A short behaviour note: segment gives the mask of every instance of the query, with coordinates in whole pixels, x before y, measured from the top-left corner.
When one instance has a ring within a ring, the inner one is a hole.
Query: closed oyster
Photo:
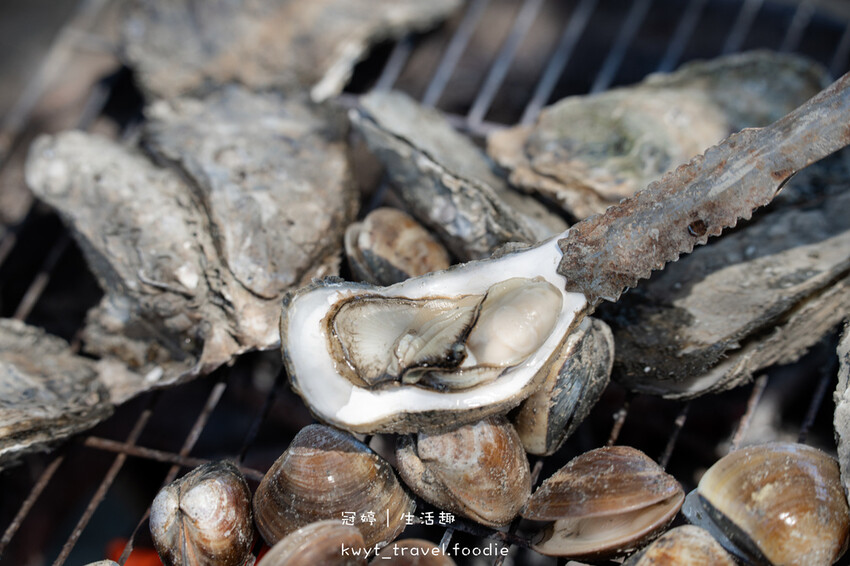
[[[403,566],[455,566],[456,562],[447,555],[434,543],[424,539],[404,539],[392,543],[380,551],[372,561],[372,565]]]
[[[199,467],[168,485],[159,492],[151,505],[150,528],[155,547],[165,566],[242,566],[248,559],[253,541],[253,528],[251,516],[251,495],[246,482],[239,469],[229,462],[214,462]]]
[[[413,511],[414,503],[398,482],[391,466],[365,445],[350,435],[322,425],[310,425],[299,432],[287,449],[268,471],[255,492],[253,503],[256,525],[266,542],[273,545],[295,530],[317,521],[334,519],[340,521],[345,518],[345,513],[354,513],[367,548],[385,544],[394,539],[405,527],[404,515]],[[374,522],[360,521],[360,517],[370,515],[374,518]]]
[[[374,91],[360,99],[360,108],[351,111],[352,122],[362,133],[372,150],[387,169],[392,185],[413,216],[434,231],[450,251],[461,260],[484,258],[506,242],[536,243],[566,229],[564,221],[530,197],[513,191],[502,179],[493,173],[491,165],[482,152],[467,138],[458,133],[438,111],[420,106],[407,96],[399,92]]]
[[[256,566],[365,566],[367,551],[363,537],[357,527],[343,524],[338,520],[326,520],[312,523],[294,531],[272,546]]]
[[[683,511],[689,521],[706,529],[731,553],[748,563],[771,564],[830,565],[845,552],[850,531],[850,511],[840,482],[838,466],[834,459],[821,451],[801,444],[770,443],[742,448],[729,454],[717,462],[703,475],[697,488],[688,495]]]
[[[569,97],[544,110],[533,127],[521,126],[493,133],[488,139],[488,153],[501,165],[511,171],[510,179],[515,185],[550,196],[577,218],[584,218],[603,211],[609,206],[645,187],[663,174],[730,134],[743,128],[769,124],[809,99],[827,84],[827,74],[819,65],[800,56],[767,52],[752,52],[687,64],[670,75],[651,75],[639,84],[592,95]]]
[[[389,208],[379,208],[370,212],[363,221],[351,224],[345,231],[345,249],[348,261],[353,273],[362,281],[377,285],[388,285],[402,281],[408,278],[448,268],[450,264],[450,259],[446,250],[428,231],[409,215],[397,209]]]
[[[850,206],[850,194],[846,190],[824,196],[803,206],[787,206],[758,217],[745,228],[726,235],[670,265],[633,289],[614,309],[602,308],[599,312],[612,327],[617,347],[613,378],[631,390],[673,398],[687,398],[725,390],[748,382],[757,371],[770,365],[793,362],[841,322],[850,308],[850,254],[850,217],[845,212]]]
[[[684,500],[684,493],[678,482],[642,452],[626,446],[613,446],[590,451],[575,458],[549,478],[535,491],[522,513],[523,517],[537,521],[550,521],[535,538],[533,548],[542,554],[580,559],[585,558],[599,559],[625,554],[658,535],[676,515]]]
[[[440,434],[419,433],[416,437],[401,437],[396,454],[398,471],[405,483],[418,495],[433,505],[493,527],[507,524],[515,517],[530,495],[531,487],[529,464],[518,436],[509,422],[503,417],[492,417],[474,424],[466,425],[453,431]]]
[[[669,530],[648,546],[632,556],[626,561],[624,566],[667,566],[671,565],[692,566],[714,565],[719,566],[735,566],[735,561],[706,530],[692,525],[686,525]]]
[[[553,363],[543,385],[524,402],[512,419],[526,452],[537,455],[550,455],[557,451],[563,443],[581,423],[601,396],[609,382],[614,356],[614,341],[609,326],[596,318],[586,318],[570,336],[558,355],[558,360]]]
[[[439,0],[423,3],[412,0],[314,0],[310,2],[259,0],[209,0],[199,3],[188,0],[137,0],[133,4],[123,29],[124,53],[135,70],[141,86],[150,96],[167,98],[207,90],[217,85],[238,82],[256,90],[273,89],[289,93],[309,91],[317,102],[335,95],[342,90],[356,62],[362,58],[372,43],[400,36],[412,30],[423,30],[434,25],[459,7],[459,0]]]

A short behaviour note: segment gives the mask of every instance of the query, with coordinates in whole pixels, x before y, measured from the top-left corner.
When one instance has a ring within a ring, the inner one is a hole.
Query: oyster
[[[533,548],[542,554],[575,558],[601,559],[625,554],[658,535],[676,515],[684,499],[684,492],[677,481],[643,453],[628,446],[613,446],[593,450],[575,458],[542,483],[532,496],[522,513],[523,517],[537,521],[550,521],[535,538]]]
[[[526,452],[537,455],[550,455],[556,452],[567,438],[575,431],[599,399],[609,382],[614,356],[614,341],[610,329],[606,324],[596,318],[586,318],[572,334],[558,355],[557,361],[550,365],[550,372],[539,389],[523,402],[512,419]]]
[[[366,566],[366,549],[363,537],[358,528],[354,526],[341,524],[339,520],[334,519],[311,523],[294,531],[272,546],[259,562],[257,566]],[[355,551],[355,556],[350,552],[342,553],[345,548]]]
[[[273,89],[288,93],[309,91],[316,101],[324,100],[341,92],[354,66],[364,55],[372,43],[401,36],[410,30],[427,30],[460,6],[459,0],[440,0],[424,3],[413,0],[315,0],[307,3],[288,0],[215,0],[198,3],[190,0],[135,0],[124,24],[123,36],[125,56],[136,71],[141,86],[150,96],[167,98],[207,90],[217,85],[238,82],[256,90]]]
[[[254,94],[240,87],[228,87],[201,100],[184,98],[154,103],[147,110],[146,145],[164,160],[177,164],[190,180],[209,218],[209,230],[226,266],[241,285],[263,299],[277,299],[290,287],[307,283],[313,278],[337,273],[343,228],[354,218],[357,206],[344,145],[333,131],[333,122],[302,100],[271,93]]]
[[[683,511],[689,521],[706,529],[731,553],[747,563],[831,565],[845,552],[850,532],[850,510],[840,482],[838,466],[834,459],[821,451],[801,444],[770,443],[742,448],[729,454],[714,464],[702,477],[697,488],[688,495]]]
[[[493,417],[441,434],[420,433],[415,437],[401,437],[396,454],[398,472],[405,483],[418,495],[435,506],[472,519],[480,523],[495,527],[507,524],[515,517],[530,495],[531,485],[529,464],[518,436],[509,422],[503,417]]]
[[[850,195],[846,191],[825,195],[818,200],[796,207],[786,206],[757,218],[743,229],[724,236],[671,265],[631,291],[614,309],[601,308],[600,313],[612,326],[617,345],[614,379],[633,390],[673,398],[687,398],[731,388],[748,381],[756,371],[773,364],[789,363],[797,359],[844,318],[850,307],[850,280],[846,274],[850,266],[850,217],[845,212],[850,206]]]
[[[253,507],[257,527],[266,542],[273,545],[294,531],[313,522],[324,520],[343,520],[349,512],[359,517],[372,513],[373,522],[361,521],[355,524],[362,534],[367,548],[385,544],[396,538],[406,526],[404,515],[412,512],[415,504],[399,483],[391,466],[373,451],[350,435],[323,425],[310,425],[300,431],[287,449],[269,469],[254,494]]]
[[[836,405],[834,416],[834,424],[838,453],[838,460],[841,472],[842,483],[846,495],[850,492],[850,323],[845,322],[841,339],[837,349],[837,354],[839,363],[838,380],[834,394],[834,401]]]
[[[213,462],[199,467],[161,489],[151,505],[150,528],[155,548],[165,566],[243,566],[249,558],[254,532],[251,514],[250,491],[244,478],[236,466],[228,462]]]
[[[407,214],[399,210],[391,208],[379,208],[370,212],[363,221],[351,224],[345,231],[345,249],[348,261],[353,273],[361,280],[375,285],[388,285],[402,281],[408,278],[448,268],[450,264],[450,259],[446,250],[428,231]]]
[[[90,359],[74,355],[66,342],[39,329],[11,319],[0,319],[0,469],[27,452],[43,450],[73,434],[89,428],[111,415],[113,404],[103,377],[109,376],[112,368]]]
[[[533,127],[521,126],[493,133],[488,137],[488,153],[501,165],[511,171],[510,181],[523,188],[549,196],[578,219],[588,217],[633,194],[692,156],[700,153],[729,134],[742,128],[769,124],[804,102],[828,84],[826,72],[817,64],[800,56],[758,51],[687,64],[670,75],[651,75],[639,84],[592,95],[569,97],[544,110]]]
[[[364,136],[372,150],[386,167],[393,186],[413,216],[433,230],[451,252],[462,260],[477,259],[487,256],[500,246],[509,242],[535,243],[561,232],[566,226],[565,222],[532,198],[513,191],[502,179],[495,175],[487,158],[469,139],[459,134],[437,110],[420,106],[403,93],[376,91],[360,98],[360,107],[350,112],[352,122]]]

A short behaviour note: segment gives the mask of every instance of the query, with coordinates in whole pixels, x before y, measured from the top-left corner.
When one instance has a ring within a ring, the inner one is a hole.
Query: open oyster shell
[[[503,414],[531,393],[541,383],[572,327],[576,316],[588,306],[584,295],[565,291],[564,278],[555,271],[560,254],[555,240],[550,240],[538,246],[409,280],[386,288],[328,280],[295,292],[286,298],[281,319],[282,352],[293,387],[320,420],[356,432],[412,432],[422,430],[445,430],[495,414]],[[393,353],[439,331],[452,339],[424,342],[407,372],[399,372],[401,379],[383,380],[397,357]],[[520,282],[517,293],[524,299],[528,285],[542,293],[531,292],[530,302],[510,303],[490,309],[484,298],[509,281]],[[509,362],[500,366],[487,364],[491,351],[506,355]],[[461,317],[471,325],[458,327],[455,321],[442,328],[442,318]],[[349,323],[336,321],[335,315],[349,310],[356,314]],[[427,316],[420,313],[429,305],[446,306]],[[478,339],[487,346],[485,354],[475,354]],[[503,347],[513,344],[522,344],[522,355]],[[464,383],[455,389],[447,382],[458,379]],[[350,324],[351,328],[339,333],[340,324]],[[370,309],[379,314],[371,324]],[[403,314],[411,324],[398,320]]]
[[[360,107],[350,112],[352,122],[364,136],[372,150],[385,166],[396,191],[414,217],[433,230],[451,252],[462,260],[484,258],[504,243],[513,242],[536,243],[566,229],[565,222],[531,197],[514,191],[492,171],[492,165],[480,149],[453,128],[439,111],[421,106],[405,94],[397,92],[374,91],[360,99]]]
[[[362,58],[372,43],[400,36],[411,30],[423,30],[434,25],[459,7],[459,0],[437,0],[425,3],[414,0],[314,0],[307,2],[284,0],[208,0],[200,3],[189,0],[134,0],[125,23],[123,36],[125,56],[136,70],[143,89],[153,96],[165,98],[202,91],[221,84],[239,82],[253,89],[276,89],[291,93],[310,90],[314,100],[323,100],[341,92],[356,62]]]
[[[568,97],[544,110],[533,127],[521,126],[494,133],[488,138],[488,153],[501,165],[511,170],[510,181],[518,186],[550,196],[577,218],[584,218],[603,211],[609,206],[645,187],[664,173],[733,132],[744,128],[769,124],[810,98],[827,84],[826,72],[819,65],[800,56],[759,51],[686,64],[674,73],[652,75],[636,85],[607,91],[599,94]]]

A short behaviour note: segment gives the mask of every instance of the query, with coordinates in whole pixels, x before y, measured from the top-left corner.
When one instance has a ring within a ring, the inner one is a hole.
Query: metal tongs
[[[602,299],[616,301],[622,292],[664,265],[693,250],[694,246],[705,244],[709,236],[715,236],[741,219],[748,219],[756,208],[766,205],[795,173],[850,144],[850,72],[797,109],[769,126],[744,130],[731,136],[635,195],[603,213],[576,224],[557,242],[563,254],[557,271],[567,279],[567,290],[585,294],[592,308]]]

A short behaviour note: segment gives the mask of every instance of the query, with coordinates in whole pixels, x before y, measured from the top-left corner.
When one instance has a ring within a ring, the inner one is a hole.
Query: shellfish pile
[[[300,431],[253,492],[233,462],[204,465],[163,488],[152,504],[150,530],[163,564],[244,565],[254,561],[254,540],[270,546],[259,565],[403,563],[407,554],[453,564],[446,547],[418,540],[398,540],[418,506],[432,507],[544,555],[591,561],[627,558],[631,564],[681,563],[832,564],[847,547],[850,517],[837,463],[830,455],[804,445],[770,444],[734,450],[708,470],[692,494],[648,455],[628,446],[608,446],[581,453],[538,485],[527,455],[553,455],[577,429],[613,378],[631,390],[687,398],[740,385],[761,367],[800,355],[809,343],[788,350],[780,337],[764,338],[765,329],[781,321],[791,334],[802,327],[818,338],[833,327],[847,302],[847,197],[835,190],[786,198],[742,230],[706,247],[697,269],[655,277],[627,299],[590,318],[602,298],[616,300],[623,289],[767,203],[793,173],[848,142],[824,127],[823,105],[847,117],[847,78],[773,127],[772,123],[826,87],[822,70],[795,57],[758,53],[702,64],[598,97],[576,97],[548,108],[535,127],[496,133],[486,143],[491,157],[511,171],[507,180],[475,144],[451,128],[440,114],[397,92],[371,92],[346,114],[324,101],[339,91],[355,48],[398,29],[400,4],[409,4],[404,26],[417,28],[449,13],[456,3],[444,0],[423,15],[420,3],[388,4],[384,29],[354,17],[352,40],[334,62],[304,66],[304,58],[234,62],[253,42],[289,36],[270,32],[265,20],[291,24],[286,9],[249,11],[225,33],[200,29],[197,44],[218,40],[233,46],[181,51],[183,73],[165,73],[159,46],[182,36],[171,25],[190,18],[175,2],[164,20],[148,2],[128,21],[127,50],[149,97],[142,146],[130,148],[77,131],[36,141],[28,165],[28,183],[71,227],[107,295],[88,317],[86,351],[124,366],[122,377],[101,385],[93,361],[56,356],[81,372],[105,400],[74,431],[140,391],[206,374],[247,351],[280,348],[290,384],[319,422]],[[355,220],[358,198],[346,144],[351,126],[386,170],[396,207],[377,208]],[[611,262],[622,256],[622,272],[600,274],[617,292],[586,292],[569,273],[569,251]],[[716,296],[731,285],[735,262],[763,268],[748,286],[788,291],[727,305]],[[764,76],[791,84],[775,104],[753,105]],[[688,226],[674,237],[688,242],[668,250],[658,230],[669,217]],[[750,253],[749,237],[760,239],[779,225],[801,230]],[[606,249],[582,249],[578,238],[591,225],[612,242]],[[360,435],[394,435],[395,450],[381,455]],[[13,356],[6,373],[40,376],[45,369]],[[333,16],[325,2],[300,14],[311,25]],[[826,139],[791,153],[797,138],[816,130]],[[688,195],[679,180],[692,172],[701,190]],[[750,170],[761,170],[773,183],[751,187]],[[633,234],[610,228],[628,216],[638,225]],[[657,180],[622,209],[608,206]],[[689,279],[695,272],[715,285],[706,293]],[[682,507],[690,526],[667,530]],[[717,87],[732,75],[740,89],[731,94]],[[740,134],[709,149],[727,135],[748,126],[767,126]],[[788,273],[769,268],[767,257],[779,256]],[[741,145],[757,156],[750,162],[731,150]],[[654,316],[666,308],[702,316]],[[677,283],[684,296],[657,298]],[[611,120],[594,130],[592,110]],[[664,177],[676,164],[704,151],[702,156]],[[730,312],[743,303],[753,307],[734,320]],[[594,214],[599,216],[568,230],[566,224]],[[640,254],[648,257],[640,270],[628,260]]]

